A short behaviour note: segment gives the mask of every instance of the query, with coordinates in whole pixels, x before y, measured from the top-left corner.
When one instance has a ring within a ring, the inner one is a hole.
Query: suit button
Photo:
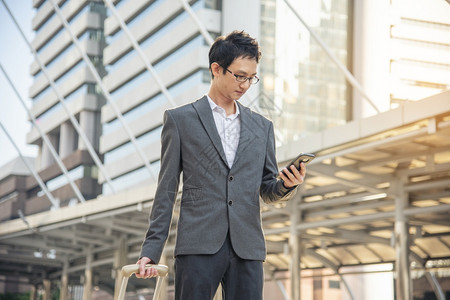
[[[233,181],[234,180],[234,176],[229,176],[229,181]]]
[[[233,202],[234,201],[230,200],[228,202],[229,206],[232,206]]]

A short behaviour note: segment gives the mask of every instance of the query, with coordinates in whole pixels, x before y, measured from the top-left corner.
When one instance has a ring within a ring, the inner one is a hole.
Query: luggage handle
[[[122,276],[122,281],[121,286],[119,291],[118,300],[123,300],[124,298],[129,277],[133,274],[139,272],[139,265],[135,264],[130,265],[126,265],[122,267],[121,272]],[[162,279],[168,275],[168,267],[164,265],[159,265],[149,264],[145,266],[145,269],[152,268],[152,267],[157,270],[158,274],[156,285],[154,292],[154,299],[158,299],[161,288],[162,283]]]
[[[125,277],[129,277],[133,274],[139,272],[139,265],[135,264],[130,264],[132,265],[127,265],[123,266],[121,271],[123,276]],[[168,267],[164,265],[148,264],[145,267],[145,269],[153,268],[157,270],[158,271],[158,275],[159,277],[163,277],[167,276],[168,272]]]

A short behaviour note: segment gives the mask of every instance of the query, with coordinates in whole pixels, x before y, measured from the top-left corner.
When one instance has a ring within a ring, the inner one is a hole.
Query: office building
[[[155,181],[158,172],[160,151],[159,140],[164,110],[195,100],[207,92],[210,79],[207,56],[209,47],[198,26],[183,7],[181,1],[123,1],[116,4],[116,9],[123,20],[118,20],[113,13],[105,20],[105,34],[108,44],[104,51],[104,63],[108,73],[103,80],[112,100],[118,108],[133,137],[126,131],[117,114],[109,103],[102,108],[102,135],[100,141],[100,150],[104,157],[106,168],[112,179],[113,186],[118,190],[141,184],[148,184]],[[221,12],[217,1],[191,1],[192,9],[209,34],[214,37],[221,33]],[[133,44],[134,40],[148,59],[148,68]],[[120,21],[126,23],[131,35],[127,35],[120,25]],[[104,184],[104,194],[111,194],[108,186]],[[105,178],[100,175],[100,183],[104,183]],[[136,143],[131,142],[132,138],[136,138]],[[137,155],[141,150],[144,155]]]
[[[94,149],[98,151],[98,141],[100,137],[100,110],[104,102],[97,85],[71,35],[49,1],[32,1],[36,11],[32,23],[35,34],[32,44],[38,55],[30,67],[30,72],[35,77],[28,94],[32,100],[31,111],[42,131],[46,134],[59,158],[63,160],[68,172],[68,176],[76,183],[85,199],[95,198],[101,191],[97,181],[98,170],[88,152],[86,143],[90,143]],[[107,13],[103,1],[57,1],[61,13],[82,48],[94,65],[101,76],[105,74],[102,60],[105,43],[103,25]],[[36,167],[49,189],[60,202],[60,207],[79,201],[69,184],[63,171],[58,165],[49,145],[43,140],[35,126],[27,135],[27,143],[39,145],[39,153],[36,162]],[[28,214],[48,209],[49,204],[36,182],[30,177],[28,188],[28,198],[24,213]],[[87,141],[81,138],[70,118],[71,114],[86,135]],[[70,113],[66,112],[62,104],[63,100]],[[55,83],[56,91],[51,84],[51,80]],[[44,69],[51,79],[47,78]]]
[[[261,43],[264,53],[260,68],[262,80],[262,96],[259,103],[278,126],[280,143],[296,140],[309,133],[344,124],[350,120],[357,119],[375,114],[375,109],[367,102],[358,89],[352,88],[343,73],[326,52],[331,53],[337,61],[350,70],[379,111],[385,111],[405,103],[425,98],[448,89],[450,85],[449,51],[450,27],[448,2],[438,0],[429,2],[396,0],[390,1],[352,1],[346,0],[324,1],[302,1],[262,0],[261,5]],[[324,50],[306,26],[327,46]]]

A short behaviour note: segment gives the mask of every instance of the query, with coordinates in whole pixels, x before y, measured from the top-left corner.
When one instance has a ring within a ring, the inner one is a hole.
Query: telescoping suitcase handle
[[[126,265],[122,267],[121,273],[123,277],[118,297],[118,300],[123,300],[125,295],[127,285],[129,277],[133,274],[139,271],[139,265],[135,264],[130,265]],[[149,264],[144,267],[147,269],[153,267],[158,271],[158,276],[156,285],[153,298],[155,300],[159,298],[160,289],[161,289],[162,280],[168,273],[168,267],[164,265],[155,265]]]

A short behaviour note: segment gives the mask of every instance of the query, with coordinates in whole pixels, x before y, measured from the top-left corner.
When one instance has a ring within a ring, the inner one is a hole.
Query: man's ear
[[[214,77],[219,76],[221,69],[222,69],[220,65],[216,62],[215,62],[211,64],[211,70],[212,74]]]

